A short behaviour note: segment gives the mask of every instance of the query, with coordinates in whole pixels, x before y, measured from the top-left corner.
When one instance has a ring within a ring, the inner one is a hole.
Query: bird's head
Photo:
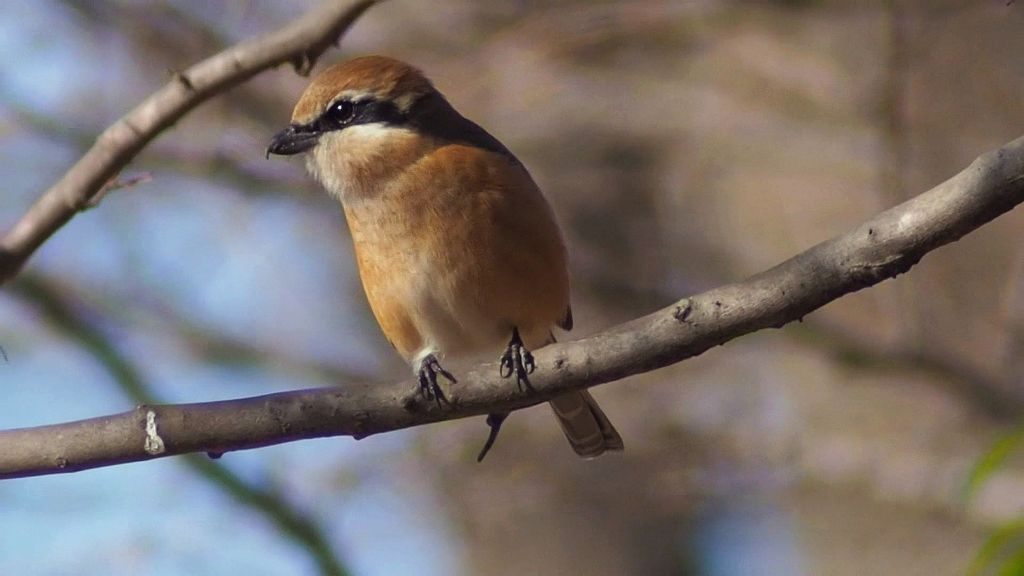
[[[341,197],[348,196],[351,191],[365,190],[390,171],[422,154],[431,143],[421,129],[421,116],[436,116],[437,110],[446,110],[458,117],[425,76],[416,68],[394,59],[380,56],[367,56],[332,65],[314,78],[295,106],[290,125],[274,136],[266,154],[289,155],[307,152],[307,168],[329,191]]]

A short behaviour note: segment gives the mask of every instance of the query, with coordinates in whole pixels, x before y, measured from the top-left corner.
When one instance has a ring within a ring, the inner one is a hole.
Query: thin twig
[[[145,172],[128,178],[114,178],[107,182],[86,204],[86,209],[93,208],[99,205],[99,204],[106,195],[113,191],[129,188],[152,181],[153,178],[150,172]]]
[[[105,130],[90,149],[55,185],[45,192],[29,210],[0,241],[0,284],[10,280],[38,247],[79,212],[92,206],[105,184],[113,178],[154,138],[200,104],[263,71],[289,61],[300,74],[307,74],[320,56],[327,48],[338,43],[342,34],[376,0],[353,0],[348,2],[326,1],[283,28],[255,39],[242,42],[185,70],[175,74],[171,81]]]

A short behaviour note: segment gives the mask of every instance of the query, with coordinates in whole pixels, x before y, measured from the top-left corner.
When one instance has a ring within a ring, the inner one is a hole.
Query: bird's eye
[[[333,104],[328,110],[326,115],[329,120],[338,124],[345,124],[352,120],[355,110],[355,108],[352,102],[346,100],[342,100]]]

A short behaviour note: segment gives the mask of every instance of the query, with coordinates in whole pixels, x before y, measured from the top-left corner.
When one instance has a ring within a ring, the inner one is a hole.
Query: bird
[[[439,379],[456,386],[457,378],[440,363],[444,359],[500,353],[499,372],[522,387],[537,366],[530,351],[555,341],[554,327],[568,331],[573,327],[567,248],[553,210],[522,162],[491,134],[459,113],[419,69],[396,59],[372,54],[332,64],[313,78],[295,105],[289,125],[273,136],[265,155],[305,155],[306,170],[341,204],[351,235],[359,275],[372,312],[388,341],[411,366],[423,395],[439,401],[445,397]],[[585,459],[623,448],[622,438],[588,391],[576,391],[556,397],[549,402],[573,450]],[[486,417],[491,432],[477,459],[482,460],[494,442],[508,412],[496,412]]]

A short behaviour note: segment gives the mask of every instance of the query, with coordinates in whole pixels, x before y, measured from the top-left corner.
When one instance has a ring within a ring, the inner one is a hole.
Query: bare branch
[[[35,250],[78,212],[91,206],[106,184],[154,138],[200,104],[263,71],[290,61],[300,74],[307,74],[321,54],[330,46],[337,43],[344,32],[375,0],[353,0],[347,2],[327,1],[281,29],[258,38],[242,42],[181,72],[176,72],[170,82],[105,130],[90,149],[54,186],[47,190],[0,242],[0,284],[12,278]]]
[[[262,514],[286,536],[307,550],[324,576],[343,576],[350,573],[333,549],[327,536],[316,520],[293,506],[277,491],[247,481],[221,463],[196,455],[192,455],[179,461],[239,502]],[[156,398],[140,369],[125,356],[103,332],[75,311],[64,291],[26,273],[13,284],[15,290],[40,308],[41,314],[50,325],[92,356],[109,374],[122,391],[136,402],[155,403]]]
[[[789,327],[784,334],[794,342],[829,356],[844,368],[862,371],[897,373],[914,373],[931,377],[993,419],[1016,421],[1024,411],[1024,391],[1016,392],[1010,375],[1024,372],[1009,369],[993,372],[974,365],[967,359],[943,350],[917,347],[903,343],[892,343],[857,335],[839,325],[816,318],[803,321]],[[611,282],[603,281],[598,285],[601,292],[610,294],[601,296],[604,302],[629,301],[632,307],[669,300],[672,296],[661,289],[628,285],[619,281]],[[1024,358],[1024,354],[1017,354],[1014,358]],[[1024,273],[1024,259],[1020,268]]]
[[[497,364],[487,364],[461,375],[459,384],[448,391],[449,404],[437,405],[420,397],[415,381],[296,391],[221,402],[139,407],[126,413],[70,423],[0,432],[0,478],[58,473],[192,452],[221,453],[316,437],[346,435],[357,438],[428,423],[527,407],[569,391],[597,385],[678,362],[745,334],[768,327],[782,327],[833,300],[907,271],[929,251],[955,240],[1024,202],[1024,137],[977,159],[967,169],[939,186],[865,222],[848,233],[818,245],[745,281],[714,289],[582,340],[552,345],[534,353],[538,367],[529,390],[521,391],[498,375]]]

